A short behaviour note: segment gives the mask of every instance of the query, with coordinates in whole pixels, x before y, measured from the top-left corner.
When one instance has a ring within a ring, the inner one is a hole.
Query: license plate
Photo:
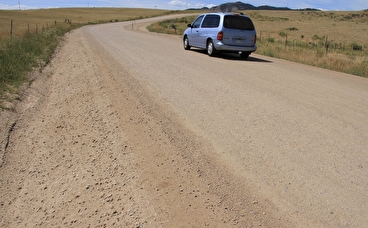
[[[238,39],[237,38],[236,43],[239,44],[243,43],[243,40],[242,39]]]

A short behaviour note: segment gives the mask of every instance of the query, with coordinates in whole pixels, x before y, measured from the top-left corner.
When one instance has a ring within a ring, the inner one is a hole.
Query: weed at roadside
[[[59,25],[48,29],[40,33],[29,34],[29,33],[24,36],[19,36],[0,40],[0,97],[7,91],[12,90],[13,93],[15,88],[19,87],[23,82],[27,80],[27,74],[35,67],[41,69],[51,61],[54,51],[63,35],[75,27],[69,24],[64,25]]]

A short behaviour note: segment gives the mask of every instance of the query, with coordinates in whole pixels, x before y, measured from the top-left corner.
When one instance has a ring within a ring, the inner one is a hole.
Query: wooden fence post
[[[329,45],[328,40],[328,36],[326,36],[325,46],[326,54],[328,54]]]
[[[10,31],[10,37],[12,37],[13,33],[13,20],[11,20]]]
[[[288,35],[286,33],[285,46],[289,45],[288,44]]]
[[[262,31],[261,29],[259,37],[260,41],[262,41]]]

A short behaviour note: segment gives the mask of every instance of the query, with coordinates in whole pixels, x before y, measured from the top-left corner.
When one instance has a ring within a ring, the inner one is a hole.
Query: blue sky
[[[0,5],[0,9],[26,9],[70,7],[107,7],[140,8],[155,8],[159,9],[182,10],[189,8],[193,8],[210,7],[229,2],[235,2],[239,0],[220,1],[222,0],[1,0]],[[305,0],[279,0],[276,2],[273,0],[249,0],[242,2],[251,4],[255,6],[268,5],[280,7],[288,7],[293,9],[308,8],[315,8],[325,10],[359,10],[368,9],[368,0]]]

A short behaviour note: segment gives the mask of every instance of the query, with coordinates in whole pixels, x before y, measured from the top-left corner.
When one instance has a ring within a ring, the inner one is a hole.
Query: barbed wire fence
[[[31,34],[36,34],[44,32],[44,31],[56,26],[57,25],[62,23],[65,24],[79,24],[84,22],[75,22],[69,19],[65,19],[61,21],[59,20],[58,22],[57,20],[41,23],[16,23],[16,21],[12,20],[10,21],[8,29],[8,32],[2,31],[0,34],[0,38],[9,36],[11,38],[18,36],[30,35]]]

